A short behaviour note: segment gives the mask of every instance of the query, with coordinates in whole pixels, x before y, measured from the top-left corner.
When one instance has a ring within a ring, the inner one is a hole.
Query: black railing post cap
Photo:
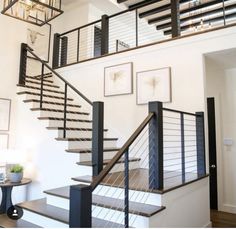
[[[91,190],[91,186],[89,185],[81,184],[77,184],[79,185],[74,185],[70,186],[70,189],[75,191],[78,190],[76,191],[87,190]]]

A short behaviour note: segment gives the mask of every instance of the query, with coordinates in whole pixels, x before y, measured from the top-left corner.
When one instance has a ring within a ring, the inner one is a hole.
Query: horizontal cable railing
[[[90,186],[71,186],[71,196],[83,196],[85,199],[80,199],[79,206],[73,204],[73,198],[70,199],[71,205],[71,218],[73,223],[71,226],[81,227],[83,225],[91,226],[98,219],[105,219],[103,227],[139,227],[137,219],[138,215],[142,214],[145,204],[152,204],[150,196],[152,192],[157,193],[164,193],[202,178],[206,176],[204,130],[204,117],[202,111],[196,114],[164,108],[161,102],[151,102],[149,105],[149,114],[114,157],[97,176],[93,177]],[[87,217],[79,218],[73,213],[86,204],[88,204],[85,213]],[[106,201],[107,196],[113,200]]]
[[[202,1],[180,0],[179,2],[174,0],[162,1],[155,0],[153,1],[142,2],[132,5],[128,9],[110,16],[103,15],[101,19],[61,34],[55,34],[54,39],[53,64],[53,68],[61,67],[81,62],[102,56],[149,45],[165,41],[169,41],[173,38],[182,37],[192,34],[197,34],[206,31],[210,31],[217,28],[223,28],[229,25],[234,25],[236,22],[236,0],[210,0]]]

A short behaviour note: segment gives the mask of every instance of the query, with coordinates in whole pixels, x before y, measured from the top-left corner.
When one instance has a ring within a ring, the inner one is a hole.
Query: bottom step
[[[10,219],[7,215],[3,214],[1,215],[0,216],[0,227],[5,228],[40,228],[40,227],[36,225],[21,219],[16,221],[17,220],[14,220]]]
[[[33,223],[39,222],[41,227],[69,227],[69,211],[64,209],[59,208],[51,205],[46,204],[46,198],[42,199],[25,202],[17,205],[20,207],[24,210],[24,214],[23,219],[30,221]],[[99,228],[104,227],[105,224],[108,228],[112,227],[119,228],[124,227],[123,225],[111,222],[96,218],[92,218],[92,227]]]

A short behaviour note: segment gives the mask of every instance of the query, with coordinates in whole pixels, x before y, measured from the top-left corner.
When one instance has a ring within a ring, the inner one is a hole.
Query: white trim
[[[225,212],[236,214],[236,206],[235,205],[227,204],[223,204],[222,210]]]
[[[212,222],[211,221],[205,225],[204,228],[212,228]]]

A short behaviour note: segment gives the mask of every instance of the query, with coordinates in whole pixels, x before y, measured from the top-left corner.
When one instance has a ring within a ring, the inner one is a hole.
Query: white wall
[[[235,146],[236,138],[236,124],[235,117],[236,113],[235,90],[236,70],[235,68],[229,69],[225,68],[220,65],[216,63],[210,58],[206,57],[206,75],[207,97],[215,97],[216,121],[217,157],[218,195],[219,210],[229,212],[236,213],[236,175],[235,171],[236,161],[236,150]],[[233,146],[225,146],[223,140],[229,138],[233,140]]]

